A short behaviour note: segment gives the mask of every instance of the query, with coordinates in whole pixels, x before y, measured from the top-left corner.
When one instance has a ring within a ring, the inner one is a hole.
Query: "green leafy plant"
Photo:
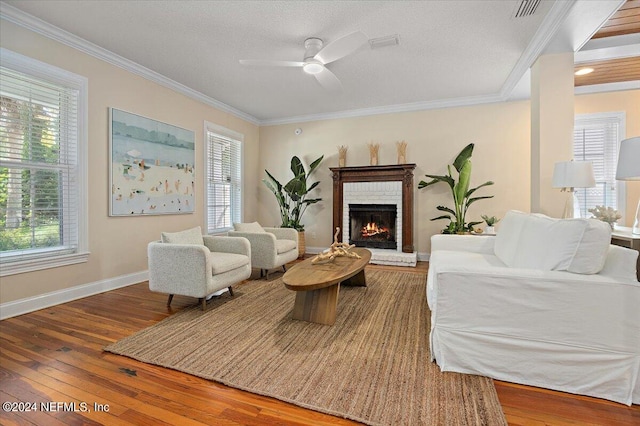
[[[275,196],[279,206],[281,219],[282,222],[281,227],[288,228],[293,228],[299,231],[304,231],[304,225],[300,223],[302,217],[308,206],[323,200],[320,198],[311,199],[306,197],[312,190],[318,186],[319,180],[309,185],[308,179],[318,166],[323,159],[323,155],[311,163],[307,172],[299,158],[295,155],[291,160],[291,170],[294,176],[290,181],[283,185],[266,170],[268,178],[262,180]]]
[[[447,183],[451,190],[454,204],[454,208],[443,206],[437,206],[437,210],[449,213],[430,219],[433,221],[443,219],[449,219],[450,223],[442,232],[445,233],[462,233],[472,231],[474,226],[481,223],[481,221],[466,223],[466,215],[469,207],[478,200],[492,198],[493,196],[470,197],[480,188],[495,184],[490,180],[474,188],[469,189],[470,179],[472,167],[471,158],[475,144],[471,143],[464,148],[454,160],[453,165],[458,175],[456,180],[452,174],[451,164],[447,166],[448,171],[448,175],[434,175],[426,174],[425,176],[431,179],[429,182],[420,181],[418,187],[421,189],[437,183],[443,182]]]
[[[499,219],[494,216],[489,217],[488,215],[481,215],[481,216],[485,222],[489,227],[493,226],[501,220]]]

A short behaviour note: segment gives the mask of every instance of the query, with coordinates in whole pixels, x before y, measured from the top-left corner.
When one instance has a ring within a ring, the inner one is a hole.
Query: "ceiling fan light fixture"
[[[575,75],[580,76],[588,74],[593,72],[595,70],[592,68],[582,68],[575,72]]]
[[[313,61],[307,61],[303,66],[303,70],[305,73],[312,74],[317,74],[323,71],[324,67],[324,65],[319,62]]]

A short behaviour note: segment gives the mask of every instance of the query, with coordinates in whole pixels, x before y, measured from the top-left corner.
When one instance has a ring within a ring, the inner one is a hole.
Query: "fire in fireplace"
[[[397,209],[396,205],[380,204],[349,204],[349,214],[350,224],[349,243],[354,244],[358,247],[393,249],[397,249],[396,234],[396,225]]]

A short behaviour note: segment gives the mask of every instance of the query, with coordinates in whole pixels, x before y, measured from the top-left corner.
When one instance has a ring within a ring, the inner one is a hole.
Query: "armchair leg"
[[[206,309],[206,297],[202,297],[204,298],[199,298],[199,300],[201,304],[202,311],[205,311]]]
[[[286,265],[282,265],[282,268],[284,272],[287,272]]]
[[[269,279],[269,270],[267,270],[269,269],[265,270],[265,275],[267,282]]]
[[[167,303],[167,307],[169,307],[170,306],[174,295],[173,294],[169,294]]]
[[[233,298],[234,294],[233,290],[231,286],[228,287],[229,294],[230,294]]]

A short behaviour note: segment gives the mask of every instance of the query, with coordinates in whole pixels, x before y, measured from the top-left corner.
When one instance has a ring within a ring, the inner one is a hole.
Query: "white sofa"
[[[436,361],[442,370],[482,375],[501,380],[602,398],[626,404],[640,404],[640,285],[635,277],[637,251],[611,245],[608,226],[597,221],[584,219],[556,219],[513,211],[507,213],[496,236],[435,235],[431,239],[431,252],[427,282],[427,298],[431,313],[430,347],[432,360]]]

